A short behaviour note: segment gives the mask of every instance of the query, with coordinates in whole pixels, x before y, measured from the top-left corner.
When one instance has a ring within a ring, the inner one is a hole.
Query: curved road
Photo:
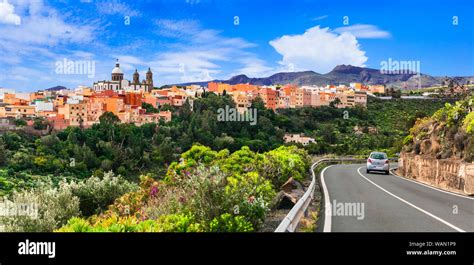
[[[328,232],[470,232],[474,231],[474,198],[443,191],[409,180],[392,175],[386,175],[378,173],[367,174],[365,164],[347,164],[328,166],[321,173],[321,182],[324,195],[324,218],[320,227],[321,231]]]

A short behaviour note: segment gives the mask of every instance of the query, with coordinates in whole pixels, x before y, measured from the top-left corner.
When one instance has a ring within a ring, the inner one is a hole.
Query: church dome
[[[119,66],[117,66],[112,70],[112,74],[123,74],[123,73]]]
[[[123,74],[122,69],[121,71],[120,66],[118,62],[118,58],[114,69],[112,70],[112,74]]]

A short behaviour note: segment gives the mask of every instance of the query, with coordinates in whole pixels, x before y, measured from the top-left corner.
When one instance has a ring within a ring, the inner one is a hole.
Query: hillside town
[[[233,85],[210,81],[206,87],[198,85],[178,86],[156,89],[153,85],[153,73],[149,67],[146,73],[146,79],[141,82],[138,70],[134,72],[132,81],[124,79],[124,74],[118,61],[111,72],[111,80],[95,81],[92,87],[81,86],[75,89],[44,90],[30,93],[17,93],[11,89],[0,89],[0,117],[3,125],[8,126],[12,120],[21,119],[31,122],[35,118],[45,118],[54,130],[62,130],[70,126],[79,126],[87,128],[99,122],[99,117],[106,112],[112,112],[124,123],[132,123],[138,126],[146,123],[163,121],[167,122],[171,120],[172,112],[163,108],[165,105],[179,107],[188,101],[191,107],[194,99],[210,92],[220,95],[226,94],[232,97],[239,112],[244,112],[250,108],[253,100],[260,97],[266,108],[274,110],[292,108],[329,106],[333,101],[333,106],[339,108],[353,107],[357,105],[366,106],[368,93],[378,93],[383,94],[385,89],[383,85],[366,85],[359,83],[351,83],[347,85],[307,86],[285,85],[259,86],[248,84],[237,84]],[[143,107],[144,102],[160,111],[150,113]]]

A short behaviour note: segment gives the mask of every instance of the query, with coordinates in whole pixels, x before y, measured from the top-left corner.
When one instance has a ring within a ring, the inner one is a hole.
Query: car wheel
[[[367,169],[366,172],[368,175],[370,172],[370,170]]]
[[[385,175],[389,175],[390,172],[389,171],[385,171]]]

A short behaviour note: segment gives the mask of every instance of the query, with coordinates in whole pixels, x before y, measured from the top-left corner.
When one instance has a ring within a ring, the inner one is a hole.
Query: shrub
[[[279,187],[291,177],[292,177],[296,180],[302,180],[308,176],[309,159],[307,158],[307,154],[305,150],[297,148],[296,146],[282,146],[264,154],[265,159],[261,161],[258,172],[271,181],[275,187]]]
[[[465,118],[463,122],[463,127],[466,131],[466,132],[470,134],[474,133],[474,112],[470,112]]]
[[[111,205],[109,207],[108,211],[105,213],[106,215],[117,214],[121,216],[134,215],[138,218],[145,218],[144,214],[141,210],[150,199],[150,197],[154,197],[159,189],[161,185],[151,177],[143,174],[140,178],[140,182],[139,189],[125,194],[115,200],[115,202]]]
[[[212,220],[209,226],[209,231],[212,232],[251,232],[254,230],[251,223],[245,220],[244,216],[234,216],[230,214],[226,213],[221,215],[218,217]]]
[[[226,175],[216,166],[212,166],[208,169],[203,165],[198,165],[198,167],[187,175],[180,177],[173,187],[183,190],[177,191],[162,198],[168,198],[161,203],[157,207],[162,208],[167,207],[168,211],[179,210],[172,206],[180,203],[182,209],[193,213],[196,219],[200,222],[208,223],[215,217],[229,210],[226,206],[229,205],[225,202],[229,199],[225,197],[224,191],[226,183]]]
[[[101,179],[98,177],[93,176],[82,181],[77,182],[73,181],[69,183],[65,183],[62,185],[68,186],[72,193],[80,199],[80,208],[83,215],[88,216],[98,213],[103,210],[121,196],[139,188],[136,184],[129,182],[120,176],[114,176],[113,172],[104,173],[104,177]]]
[[[405,137],[403,141],[404,146],[405,145],[408,145],[413,143],[413,135],[409,135]]]
[[[234,175],[227,178],[228,183],[225,189],[225,196],[226,194],[228,208],[232,209],[242,215],[247,217],[247,218],[253,225],[256,228],[262,223],[269,210],[269,203],[275,195],[275,192],[270,181],[263,178],[256,172],[250,172],[243,175]]]
[[[294,146],[278,148],[273,152],[258,154],[245,147],[229,155],[227,150],[216,152],[205,146],[197,146],[182,155],[181,163],[174,163],[169,167],[166,180],[155,180],[147,176],[142,176],[139,189],[125,194],[116,199],[107,211],[98,216],[89,217],[89,226],[81,220],[75,219],[60,230],[63,231],[170,231],[183,232],[196,231],[252,231],[259,228],[269,211],[269,205],[276,193],[270,180],[285,181],[291,176],[297,179],[302,179],[307,172],[308,162],[306,152]],[[273,170],[264,171],[271,165]]]
[[[219,162],[219,164],[224,172],[229,173],[236,174],[240,174],[256,170],[259,162],[263,160],[263,156],[250,150],[250,148],[244,145],[241,149],[233,153],[229,156]]]
[[[148,220],[142,221],[133,216],[123,217],[119,217],[115,215],[105,218],[100,218],[93,222],[80,218],[73,218],[64,226],[55,232],[198,232],[203,231],[202,226],[194,221],[193,215],[179,214],[174,215],[168,215],[162,216],[158,219],[154,220]]]
[[[14,191],[11,196],[11,201],[16,204],[21,204],[36,205],[38,210],[36,218],[32,216],[22,216],[18,215],[5,218],[5,230],[13,232],[49,232],[63,225],[72,217],[80,215],[79,204],[79,198],[74,196],[70,188],[64,185],[53,188],[50,184],[46,184],[41,187],[33,190]]]

